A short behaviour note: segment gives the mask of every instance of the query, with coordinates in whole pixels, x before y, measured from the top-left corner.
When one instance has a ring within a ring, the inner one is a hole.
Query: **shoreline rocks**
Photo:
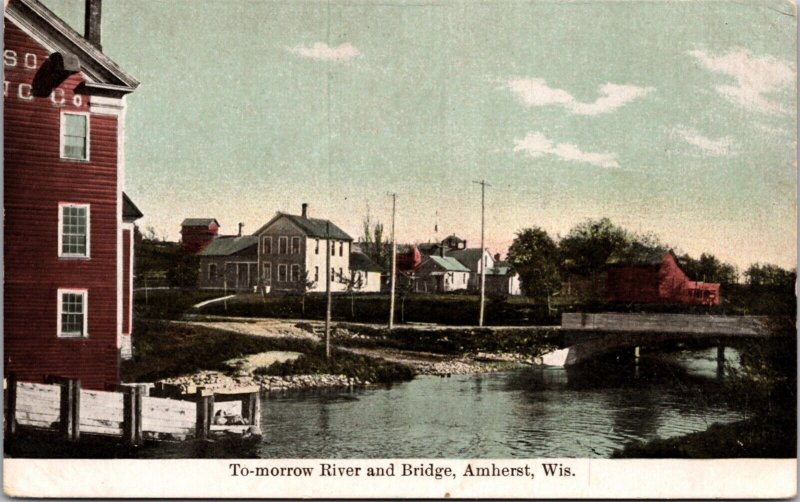
[[[320,374],[279,376],[271,375],[246,375],[230,376],[214,371],[201,371],[196,374],[159,380],[155,385],[172,387],[182,394],[194,394],[199,386],[211,390],[224,390],[229,391],[237,389],[258,386],[263,391],[272,392],[334,388],[348,388],[369,386],[371,382],[350,378],[345,375]]]

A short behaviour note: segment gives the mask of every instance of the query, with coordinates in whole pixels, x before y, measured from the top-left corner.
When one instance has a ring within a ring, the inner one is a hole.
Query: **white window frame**
[[[292,236],[290,242],[289,254],[301,254],[301,240],[299,236]],[[295,243],[297,244],[295,248]]]
[[[315,240],[315,254],[318,255],[319,255],[320,244],[320,240],[321,239],[317,238]]]
[[[59,288],[57,291],[57,338],[88,338],[88,289],[83,289]],[[81,334],[63,333],[62,330],[62,316],[63,294],[79,294],[82,296],[83,312],[83,324]]]
[[[266,236],[262,237],[262,254],[273,254],[272,237],[270,236]],[[269,242],[269,251],[266,250],[266,243]]]
[[[60,134],[59,138],[60,146],[60,159],[63,160],[77,162],[90,162],[90,135],[91,127],[90,123],[91,117],[90,113],[86,112],[68,111],[62,111],[60,115]],[[86,153],[85,158],[74,158],[65,156],[65,125],[66,121],[65,116],[70,115],[76,116],[81,115],[86,117]]]
[[[288,271],[287,264],[279,264],[278,267],[278,271],[277,282],[287,282],[288,276]],[[283,278],[285,279],[281,279],[281,276],[285,277]],[[283,270],[283,273],[281,273],[281,270]]]
[[[298,264],[291,264],[289,268],[289,281],[292,282],[296,282],[300,280],[301,278],[300,265]]]
[[[60,202],[58,206],[58,258],[77,259],[90,259],[91,255],[90,243],[91,243],[91,204]],[[86,254],[63,253],[63,209],[67,207],[86,208]]]
[[[271,262],[265,262],[264,265],[264,279],[265,283],[271,285],[272,281],[272,266]]]
[[[288,237],[286,236],[279,236],[278,239],[278,254],[280,255],[289,254],[289,250],[290,252]],[[283,248],[282,244],[285,244],[285,248]],[[285,252],[282,251],[282,248],[285,249]]]

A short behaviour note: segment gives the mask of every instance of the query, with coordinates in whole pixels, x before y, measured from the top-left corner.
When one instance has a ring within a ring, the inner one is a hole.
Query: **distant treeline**
[[[607,218],[587,220],[575,226],[563,237],[556,241],[543,229],[535,226],[518,231],[506,258],[520,273],[523,289],[527,295],[548,298],[560,291],[563,282],[570,276],[596,277],[603,273],[609,262],[638,262],[649,257],[663,255],[671,248],[653,234],[636,233],[614,224]],[[679,265],[691,280],[719,283],[725,287],[741,283],[739,271],[734,265],[722,261],[710,253],[702,253],[698,259],[685,254],[676,254]],[[787,270],[772,264],[753,263],[741,274],[744,284],[757,287],[774,288],[792,295],[796,278],[796,269]]]

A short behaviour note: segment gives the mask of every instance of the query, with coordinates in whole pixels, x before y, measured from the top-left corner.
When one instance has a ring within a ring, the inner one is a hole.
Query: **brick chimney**
[[[85,0],[85,31],[84,38],[99,50],[102,50],[101,39],[101,0]]]
[[[240,222],[239,224],[238,222],[238,236],[240,237],[242,236],[243,226],[244,228],[244,223]]]
[[[308,203],[302,203],[302,209],[301,216],[306,219],[308,218]]]

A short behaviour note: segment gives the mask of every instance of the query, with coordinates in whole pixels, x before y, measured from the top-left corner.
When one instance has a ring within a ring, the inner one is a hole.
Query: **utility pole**
[[[481,327],[484,325],[485,293],[485,269],[486,263],[484,254],[485,252],[484,236],[485,232],[485,188],[490,185],[484,180],[479,181],[474,181],[472,182],[481,185],[481,247],[480,268],[481,272],[480,281],[480,300],[479,323]]]
[[[326,360],[330,360],[330,334],[331,312],[332,299],[331,286],[331,253],[333,248],[330,237],[330,221],[326,219],[326,240],[327,244],[326,249],[326,306],[325,329],[325,340]]]
[[[390,290],[390,308],[388,328],[389,330],[393,330],[394,321],[395,299],[396,277],[396,250],[395,227],[396,203],[397,193],[388,193],[392,198],[392,226],[391,230],[392,248],[391,267]]]

